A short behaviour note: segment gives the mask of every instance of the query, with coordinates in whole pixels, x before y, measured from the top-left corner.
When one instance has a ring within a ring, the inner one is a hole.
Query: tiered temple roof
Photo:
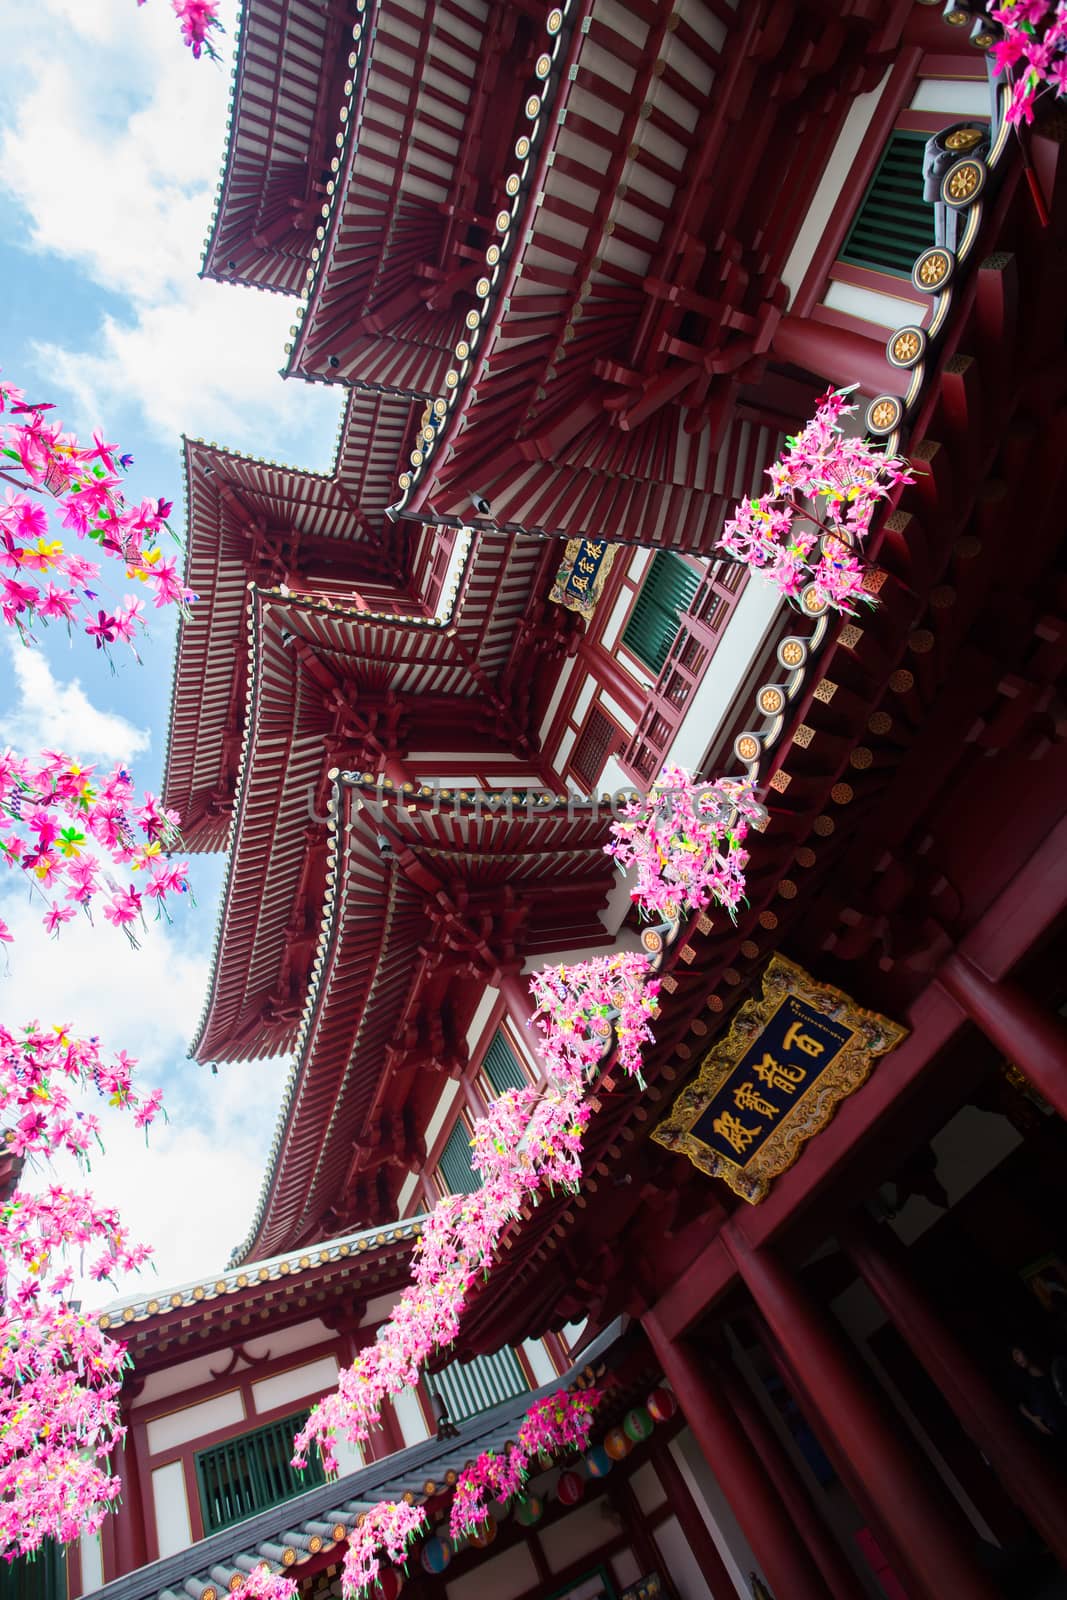
[[[380,806],[381,791],[368,775],[344,774],[335,778],[325,913],[294,1064],[257,1218],[239,1257],[291,1240],[313,1241],[348,1214],[388,1216],[405,1174],[426,1160],[420,1131],[440,1094],[442,1073],[461,1072],[467,1063],[463,1036],[482,989],[529,956],[605,943],[608,935],[597,913],[606,902],[613,872],[603,850],[603,821],[589,807],[529,806],[491,812],[460,796],[399,795],[397,808]]]

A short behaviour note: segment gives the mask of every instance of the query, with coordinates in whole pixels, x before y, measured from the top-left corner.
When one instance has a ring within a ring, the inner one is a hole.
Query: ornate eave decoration
[[[876,1059],[894,1049],[910,1030],[863,1007],[834,987],[814,981],[807,972],[783,956],[775,955],[764,971],[762,997],[744,1003],[727,1033],[706,1056],[696,1080],[680,1093],[668,1118],[652,1133],[655,1143],[686,1156],[708,1176],[720,1178],[741,1198],[754,1205],[767,1197],[772,1181],[795,1162],[804,1143],[829,1123],[841,1101],[865,1083]]]

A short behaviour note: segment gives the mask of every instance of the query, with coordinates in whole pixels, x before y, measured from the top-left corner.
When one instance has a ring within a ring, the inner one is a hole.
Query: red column
[[[844,386],[857,383],[870,395],[901,392],[903,376],[890,366],[886,358],[884,344],[853,330],[799,316],[786,315],[779,323],[772,342],[773,355],[804,369],[836,386]]]
[[[684,1476],[667,1445],[653,1453],[651,1459],[666,1491],[669,1502],[715,1600],[733,1600],[735,1586],[712,1535],[691,1494]]]
[[[124,1440],[115,1453],[114,1459],[116,1472],[122,1486],[120,1505],[116,1516],[105,1520],[114,1523],[114,1557],[116,1565],[115,1576],[122,1576],[145,1564],[148,1560],[144,1508],[137,1465],[134,1431],[129,1427],[128,1412],[124,1418],[128,1429]]]
[[[1067,1118],[1067,1026],[1062,1019],[1034,999],[1013,980],[991,980],[959,952],[952,953],[937,973],[937,983],[1013,1063],[1022,1071],[1038,1092],[1054,1106],[1061,1116]]]
[[[666,1376],[678,1398],[684,1414],[775,1594],[786,1600],[829,1600],[829,1592],[790,1520],[760,1460],[737,1425],[729,1407],[686,1340],[672,1340],[665,1335],[652,1314],[645,1315],[643,1326]]]
[[[831,1531],[827,1528],[820,1509],[806,1487],[771,1424],[763,1413],[743,1376],[739,1374],[728,1390],[729,1401],[743,1430],[767,1471],[782,1502],[799,1531],[835,1600],[866,1600],[866,1591]]]
[[[723,1235],[754,1301],[800,1373],[808,1395],[845,1454],[906,1561],[915,1580],[929,1600],[994,1600],[997,1592],[976,1563],[942,1485],[908,1447],[884,1415],[870,1387],[856,1371],[838,1333],[831,1328],[794,1277],[769,1250],[754,1251],[731,1227]]]
[[[915,1286],[908,1271],[905,1252],[889,1229],[876,1227],[865,1215],[858,1215],[838,1230],[838,1238],[859,1274],[942,1393],[965,1430],[997,1471],[1003,1486],[1045,1540],[1062,1565],[1067,1567],[1067,1485],[1025,1434],[1017,1417],[992,1389],[962,1344],[948,1331],[923,1294]]]

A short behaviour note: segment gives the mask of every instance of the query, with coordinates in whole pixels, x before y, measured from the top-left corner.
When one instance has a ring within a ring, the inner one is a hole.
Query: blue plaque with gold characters
[[[773,1180],[795,1162],[803,1144],[828,1124],[840,1102],[865,1082],[876,1059],[894,1048],[908,1033],[902,1025],[860,1007],[835,987],[819,983],[782,955],[775,955],[764,972],[762,997],[744,1003],[726,1035],[708,1054],[695,1081],[681,1092],[668,1118],[653,1132],[655,1143],[688,1156],[702,1171],[724,1180],[742,1199],[755,1204],[765,1198]]]
[[[550,600],[580,614],[588,620],[592,616],[611,569],[617,547],[602,540],[569,540],[565,548],[564,557],[556,576],[550,595]]]

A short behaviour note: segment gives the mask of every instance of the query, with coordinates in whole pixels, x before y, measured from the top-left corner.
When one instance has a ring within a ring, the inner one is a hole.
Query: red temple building
[[[498,0],[246,0],[238,37],[230,134],[204,272],[299,298],[287,371],[338,387],[344,413],[334,470],[321,476],[187,441],[188,581],[202,598],[180,633],[164,791],[195,850],[229,852],[213,971],[192,1054],[217,1064],[284,1053],[293,1063],[256,1216],[218,1278],[105,1309],[100,1322],[132,1338],[123,1506],[68,1564],[69,1592],[127,1600],[220,1600],[259,1560],[332,1597],[355,1519],[381,1497],[423,1502],[435,1529],[402,1581],[410,1600],[1047,1600],[1066,1595],[1067,967],[1067,580],[1061,548],[1067,413],[1064,122],[1053,107],[1016,139],[986,54],[998,31],[979,5],[893,0]],[[499,1092],[542,1077],[526,980],[540,966],[644,944],[663,980],[644,1092],[608,1068],[597,1093],[579,1194],[547,1196],[514,1225],[439,1369],[397,1400],[337,1481],[293,1477],[285,1439],[395,1302],[423,1216],[442,1195],[473,1190],[470,1126]],[[714,552],[722,524],[830,384],[859,384],[859,426],[909,457],[917,474],[875,524],[870,607],[852,619],[796,608]],[[705,776],[752,771],[768,814],[751,843],[746,906],[657,932],[637,925],[626,885],[603,852],[613,795],[649,784],[667,760]],[[511,1438],[532,1393],[597,1381],[595,1450],[535,1481],[532,1510],[455,1551],[441,1542],[451,1487],[466,1460]],[[767,1053],[747,1124],[712,1118],[720,1088],[764,1039]],[[774,1036],[779,995],[797,1024]]]

